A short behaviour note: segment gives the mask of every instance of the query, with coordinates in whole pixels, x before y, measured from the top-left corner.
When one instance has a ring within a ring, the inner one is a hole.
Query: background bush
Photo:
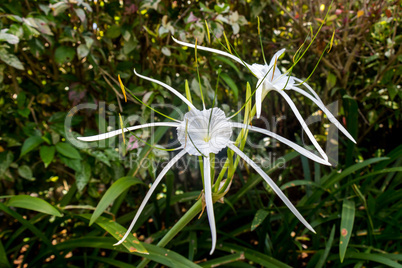
[[[186,78],[195,97],[199,95],[193,50],[178,46],[170,37],[221,49],[218,39],[224,42],[223,32],[241,57],[249,63],[263,62],[257,28],[257,15],[261,21],[261,33],[266,57],[270,58],[278,49],[287,48],[282,67],[289,67],[293,56],[304,40],[310,41],[310,27],[316,32],[331,1],[224,1],[206,4],[201,1],[59,1],[22,1],[0,0],[0,180],[1,198],[0,267],[24,266],[135,267],[145,255],[122,248],[114,249],[112,245],[116,240],[104,233],[112,228],[100,219],[88,228],[90,215],[108,188],[118,180],[126,182],[124,190],[103,215],[126,227],[158,170],[139,166],[119,158],[118,143],[107,142],[100,148],[78,149],[68,142],[67,135],[88,135],[118,128],[118,113],[131,117],[131,123],[150,122],[153,116],[150,110],[132,99],[126,104],[117,81],[118,74],[133,93],[148,104],[181,103],[163,89],[134,77],[133,68],[144,74],[168,83],[183,92]],[[286,152],[286,148],[246,149],[256,158],[267,158],[270,152],[289,159],[285,169],[267,168],[293,201],[317,230],[317,236],[307,232],[282,205],[254,173],[247,169],[238,169],[225,204],[214,204],[218,222],[218,250],[209,257],[209,229],[205,214],[200,220],[194,220],[164,248],[154,246],[191,206],[200,193],[202,185],[197,165],[184,172],[170,172],[140,220],[144,224],[134,229],[144,248],[150,252],[151,266],[199,265],[203,266],[224,265],[231,267],[319,267],[323,266],[344,267],[400,266],[401,256],[401,170],[400,121],[402,57],[399,1],[335,1],[327,20],[310,49],[294,70],[297,77],[308,78],[335,30],[333,48],[325,56],[309,81],[326,105],[338,100],[340,120],[357,140],[357,146],[340,136],[339,163],[337,167],[323,167]],[[217,68],[222,67],[222,78],[219,83],[218,101],[226,111],[245,102],[246,82],[257,83],[245,68],[222,57],[198,51],[203,88],[213,96]],[[263,116],[267,118],[285,116],[286,120],[278,124],[277,133],[293,140],[300,139],[299,124],[283,100],[271,92],[263,106]],[[128,152],[120,148],[120,154],[134,155],[139,159],[159,159],[167,156],[140,143],[140,148]],[[146,131],[138,133],[145,139],[166,144],[175,133],[159,130],[154,133]],[[65,119],[72,108],[81,103],[96,103],[97,109],[80,111],[73,116],[71,129],[64,129]],[[305,118],[316,111],[316,107],[298,95],[292,96]],[[327,141],[327,128],[320,123],[310,126],[322,145]],[[205,21],[209,24],[212,40],[209,44]],[[344,228],[349,228],[350,240],[345,242]],[[254,120],[253,125],[262,125],[262,121]]]

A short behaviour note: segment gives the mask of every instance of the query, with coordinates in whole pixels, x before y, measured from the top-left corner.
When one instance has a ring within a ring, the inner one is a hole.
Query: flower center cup
[[[193,109],[184,115],[184,119],[177,128],[178,139],[185,151],[191,155],[201,156],[202,155],[208,157],[210,153],[216,154],[227,146],[230,142],[230,138],[232,134],[232,126],[222,110],[218,108],[214,108],[200,111],[199,110]]]

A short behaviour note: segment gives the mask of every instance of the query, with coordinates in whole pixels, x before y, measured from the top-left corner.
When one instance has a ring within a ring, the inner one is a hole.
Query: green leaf
[[[89,225],[92,225],[97,219],[116,198],[122,193],[130,187],[137,184],[143,184],[143,182],[137,178],[131,177],[123,177],[118,180],[111,185],[111,186],[105,193],[100,201],[91,217]]]
[[[317,268],[324,267],[325,262],[331,249],[334,238],[335,232],[335,225],[333,225],[328,241],[327,241],[325,249],[324,254],[322,254],[318,262],[315,267]]]
[[[55,145],[57,152],[61,154],[66,157],[73,159],[81,159],[81,157],[78,151],[71,145],[67,143],[63,142],[62,143],[58,143]]]
[[[265,219],[269,214],[269,212],[263,209],[259,209],[256,214],[252,222],[251,227],[251,231],[254,231]]]
[[[12,152],[10,151],[6,152],[4,152],[0,153],[0,178],[4,174],[9,167],[13,161],[14,160],[14,156]]]
[[[237,253],[228,255],[221,257],[216,258],[202,263],[201,264],[202,267],[219,267],[225,265],[225,266],[230,263],[243,260],[245,259],[243,252],[239,252]]]
[[[226,243],[222,243],[222,244],[217,245],[217,250],[221,250],[232,253],[236,253],[240,252],[244,254],[245,259],[255,262],[257,264],[261,265],[262,267],[279,268],[290,268],[290,266],[272,257],[254,250],[247,248],[246,247],[233,244]],[[207,244],[204,245],[210,246],[211,245]]]
[[[45,168],[51,163],[53,159],[55,154],[55,150],[56,150],[54,146],[41,146],[40,149],[40,156],[43,162],[44,162]]]
[[[109,38],[112,39],[119,37],[121,34],[121,30],[120,26],[116,25],[113,25],[109,28],[108,28],[105,35]]]
[[[221,73],[220,76],[230,88],[233,92],[236,101],[238,98],[238,93],[239,91],[237,86],[235,82],[230,78],[228,74],[224,73]]]
[[[34,149],[38,146],[43,142],[43,139],[41,137],[37,136],[32,136],[30,137],[24,141],[24,143],[22,147],[20,157],[24,156],[26,154]]]
[[[108,157],[102,152],[100,151],[92,151],[88,152],[90,155],[94,157],[99,161],[105,164],[110,167],[111,167],[111,164]]]
[[[80,44],[77,48],[77,54],[79,59],[81,59],[85,57],[89,54],[89,48],[84,44]]]
[[[393,254],[384,254],[366,253],[348,252],[345,257],[345,258],[350,259],[358,259],[368,261],[372,261],[376,262],[395,268],[402,268],[402,265],[392,260],[392,255],[395,255]],[[374,266],[366,266],[369,267],[376,267]],[[396,258],[396,253],[395,256]]]
[[[86,162],[82,162],[81,170],[75,173],[76,177],[76,183],[78,191],[81,192],[85,187],[89,181],[89,180],[91,176],[91,166]]]
[[[72,169],[77,172],[81,170],[81,161],[77,159],[73,159],[65,157],[61,155],[59,157],[60,159],[64,164]]]
[[[111,234],[115,239],[120,240],[123,235],[124,235],[126,231],[125,228],[116,222],[104,217],[97,217],[96,221],[94,222],[97,224],[103,229]],[[129,236],[123,244],[125,248],[131,252],[136,252],[145,254],[149,254],[148,253],[147,251],[135,236]],[[85,219],[89,219],[93,217],[89,214],[79,215]]]
[[[16,36],[12,34],[1,32],[0,33],[0,41],[5,41],[9,43],[10,44],[15,44],[19,43],[19,38]]]
[[[339,250],[340,258],[341,262],[343,262],[348,245],[351,235],[352,232],[355,215],[355,204],[353,200],[344,199],[342,208],[342,212],[340,230],[340,235]]]
[[[2,242],[0,240],[0,267],[9,268],[11,268],[12,267],[8,260],[7,255]]]
[[[21,165],[23,166],[18,167],[18,174],[22,177],[30,181],[34,181],[36,179],[33,176],[33,175],[32,171],[30,167],[26,165]]]
[[[15,207],[27,209],[43,213],[54,216],[60,217],[62,216],[60,212],[55,208],[47,202],[39,198],[30,196],[28,195],[17,195],[19,196],[14,196],[9,199],[5,204],[9,207]]]
[[[9,53],[8,52],[6,49],[2,48],[0,48],[0,60],[12,67],[17,69],[19,70],[23,70],[25,69],[23,65],[19,59],[13,54]]]
[[[228,59],[228,58],[221,56],[217,55],[213,55],[212,58],[223,62],[230,66],[231,67],[235,70],[238,76],[242,75],[241,74],[240,70],[238,68],[233,62],[233,61]]]
[[[65,46],[61,46],[57,48],[54,55],[56,63],[61,64],[69,62],[71,62],[75,56],[76,52],[75,52],[74,48]]]

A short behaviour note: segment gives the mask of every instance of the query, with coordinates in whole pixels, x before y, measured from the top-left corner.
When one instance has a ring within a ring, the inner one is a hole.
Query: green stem
[[[180,219],[168,232],[159,242],[156,246],[162,247],[166,246],[188,223],[197,215],[201,212],[202,206],[202,199],[200,198]],[[144,268],[150,261],[150,259],[143,259],[139,265],[136,267],[140,268]]]

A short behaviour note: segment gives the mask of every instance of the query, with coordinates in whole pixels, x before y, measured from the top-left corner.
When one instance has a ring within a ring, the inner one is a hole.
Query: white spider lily
[[[229,53],[219,50],[201,46],[197,46],[197,50],[202,50],[226,56],[238,62],[246,67],[255,75],[258,80],[257,85],[258,87],[255,92],[256,98],[256,115],[259,119],[261,112],[261,102],[270,90],[276,90],[285,100],[287,102],[309,138],[322,157],[326,160],[329,159],[317,142],[294,103],[285,91],[286,90],[293,90],[300,93],[315,103],[327,116],[331,123],[332,123],[346,136],[355,143],[357,142],[325,106],[315,91],[306,83],[296,77],[287,75],[285,72],[283,75],[277,66],[277,61],[282,54],[284,53],[285,49],[282,49],[275,53],[269,64],[248,64],[239,58]],[[195,48],[196,45],[180,41],[172,37],[174,41],[183,46]],[[299,87],[300,85],[304,85],[312,94],[312,95]],[[297,81],[301,84],[296,84]]]
[[[205,201],[208,219],[211,231],[212,243],[210,254],[214,252],[217,238],[214,213],[213,208],[212,183],[214,178],[211,178],[210,154],[216,154],[223,149],[229,148],[242,158],[259,173],[292,212],[307,228],[313,232],[315,231],[294,206],[270,177],[249,158],[230,140],[233,128],[239,128],[261,133],[276,139],[284,143],[297,151],[301,154],[319,163],[323,164],[330,165],[327,160],[323,159],[302,147],[270,131],[256,127],[230,121],[221,109],[217,108],[199,110],[181,94],[169,86],[159,81],[137,74],[134,69],[135,74],[144,79],[157,83],[161,85],[176,95],[186,103],[192,109],[186,113],[181,121],[173,122],[163,122],[151,123],[125,128],[107,133],[89,137],[79,137],[78,139],[84,141],[96,141],[105,139],[122,134],[122,131],[125,132],[148,127],[161,126],[175,127],[178,135],[178,140],[181,144],[180,151],[163,169],[157,177],[142,202],[133,220],[126,233],[123,237],[116,245],[123,243],[130,233],[149,199],[160,182],[169,169],[181,158],[188,153],[189,155],[203,156]]]

